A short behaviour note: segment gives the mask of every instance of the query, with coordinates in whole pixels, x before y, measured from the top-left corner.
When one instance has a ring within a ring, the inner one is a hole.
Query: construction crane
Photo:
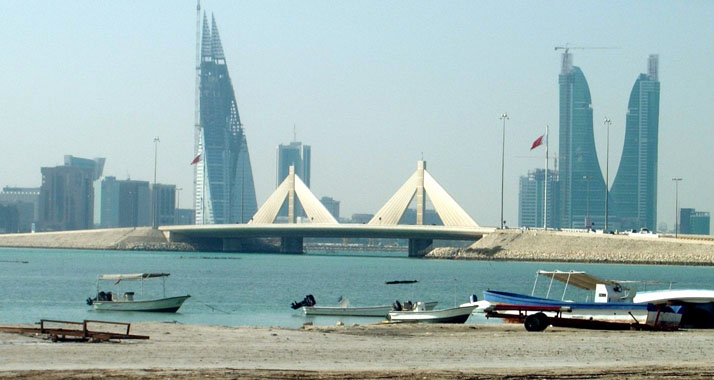
[[[617,47],[588,47],[572,46],[568,46],[568,44],[564,45],[566,46],[557,46],[553,49],[556,50],[565,50],[565,54],[568,54],[570,49],[586,50],[597,49],[601,49],[599,50],[606,49],[620,49]]]
[[[592,47],[574,46],[570,46],[566,43],[565,46],[556,46],[553,50],[564,50],[564,53],[562,57],[562,67],[561,72],[565,74],[565,73],[569,72],[572,65],[572,57],[569,53],[569,49],[589,50],[594,49],[618,49],[618,47]]]

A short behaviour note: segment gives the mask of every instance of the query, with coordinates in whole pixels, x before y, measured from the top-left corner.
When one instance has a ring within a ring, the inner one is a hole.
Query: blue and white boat
[[[670,325],[678,325],[682,316],[671,312],[663,306],[658,307],[648,303],[633,303],[634,292],[615,281],[603,280],[583,272],[571,271],[538,271],[531,295],[527,295],[505,291],[491,290],[484,291],[484,300],[493,305],[505,305],[524,306],[520,309],[502,310],[500,315],[513,315],[512,320],[521,322],[528,313],[543,313],[547,316],[568,319],[613,323],[634,324],[663,323]],[[596,292],[592,302],[574,302],[565,298],[569,286]],[[538,280],[542,276],[551,278],[546,297],[538,297],[534,296]],[[561,299],[549,298],[555,280],[565,283]],[[554,312],[556,308],[566,310],[568,312]],[[485,308],[486,313],[493,309]],[[543,306],[543,311],[537,308]]]
[[[563,313],[563,318],[568,318],[594,320],[628,323],[645,323],[648,316],[648,304],[644,303],[640,304],[629,302],[605,303],[587,302],[572,302],[538,297],[503,291],[488,290],[484,292],[484,299],[492,304],[532,306],[553,306],[566,307],[571,311],[567,313]]]

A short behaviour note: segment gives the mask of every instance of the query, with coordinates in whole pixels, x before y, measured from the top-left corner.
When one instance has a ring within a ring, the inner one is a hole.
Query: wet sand
[[[326,327],[311,327],[299,329],[248,327],[196,326],[153,323],[132,324],[132,333],[152,336],[148,341],[126,341],[107,343],[54,343],[39,337],[0,333],[0,378],[20,379],[31,378],[46,379],[89,378],[186,379],[199,377],[261,379],[484,379],[540,378],[559,379],[588,378],[618,379],[691,378],[714,378],[714,330],[693,330],[672,332],[614,331],[578,330],[552,327],[541,333],[526,332],[521,325],[381,325]]]

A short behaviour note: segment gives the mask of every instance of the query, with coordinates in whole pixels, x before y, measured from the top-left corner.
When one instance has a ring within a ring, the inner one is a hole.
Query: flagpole
[[[544,226],[544,230],[547,230],[547,215],[548,183],[548,168],[549,164],[548,160],[549,138],[549,133],[548,129],[550,128],[546,124],[546,139],[545,162],[544,185],[544,213],[543,218]]]

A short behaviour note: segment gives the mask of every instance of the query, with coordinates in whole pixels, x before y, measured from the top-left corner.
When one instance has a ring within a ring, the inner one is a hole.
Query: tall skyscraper
[[[152,196],[156,204],[156,213],[157,211],[156,220],[158,225],[171,225],[175,224],[176,216],[176,185],[160,184],[152,184],[151,188]]]
[[[40,210],[39,221],[41,230],[46,231],[79,230],[93,228],[93,173],[92,169],[68,166],[59,166],[55,167],[41,167],[42,183],[40,194]]]
[[[621,159],[611,192],[611,202],[614,226],[620,229],[633,229],[646,228],[654,232],[657,225],[657,181],[658,133],[660,86],[658,79],[658,55],[650,55],[648,63],[648,73],[639,75],[631,91],[626,119],[626,127],[625,140]]]
[[[0,193],[0,206],[4,206],[16,209],[18,216],[18,222],[16,231],[11,231],[6,228],[6,232],[31,232],[33,224],[37,221],[39,213],[39,204],[40,188],[14,187],[5,186]],[[0,221],[4,218],[0,217]]]
[[[544,221],[544,199],[546,195],[544,192],[545,188],[545,169],[536,169],[528,172],[528,175],[520,177],[519,186],[519,202],[518,225],[521,227],[533,227],[542,228]],[[547,195],[547,227],[552,229],[555,225],[555,219],[556,213],[554,208],[556,196],[554,190],[557,185],[557,176],[553,170],[548,170]]]
[[[280,144],[277,149],[276,184],[276,188],[288,175],[290,166],[294,166],[296,175],[301,179],[306,186],[310,187],[311,149],[310,145],[304,145],[298,141],[294,141],[286,145]],[[287,200],[279,212],[279,216],[284,217],[288,216]],[[296,216],[305,216],[302,206],[298,203],[295,209]]]
[[[48,231],[75,230],[92,228],[93,224],[94,194],[93,183],[102,176],[105,158],[86,159],[69,156],[65,156],[65,166],[41,167],[42,183],[40,191],[38,222],[41,230]]]
[[[589,88],[586,80],[580,68],[572,65],[572,55],[566,50],[562,57],[562,68],[559,77],[560,96],[559,109],[559,159],[558,228],[584,228],[590,219],[596,228],[604,228],[606,187],[600,167],[595,147],[593,131],[593,113]]]
[[[200,60],[197,64],[198,88],[198,117],[195,138],[195,154],[200,156],[200,160],[195,166],[195,210],[196,224],[246,223],[257,211],[255,191],[246,137],[241,123],[237,104],[217,26],[213,16],[210,31],[207,18],[204,12],[200,48]],[[200,15],[200,6],[196,12]]]
[[[276,188],[286,178],[289,172],[289,167],[294,166],[296,175],[310,188],[311,146],[305,145],[298,141],[294,141],[287,145],[280,144],[277,149]]]
[[[112,176],[107,176],[100,181],[95,188],[95,224],[102,228],[134,227],[151,225],[151,201],[150,186],[148,181],[125,180],[118,180]]]

